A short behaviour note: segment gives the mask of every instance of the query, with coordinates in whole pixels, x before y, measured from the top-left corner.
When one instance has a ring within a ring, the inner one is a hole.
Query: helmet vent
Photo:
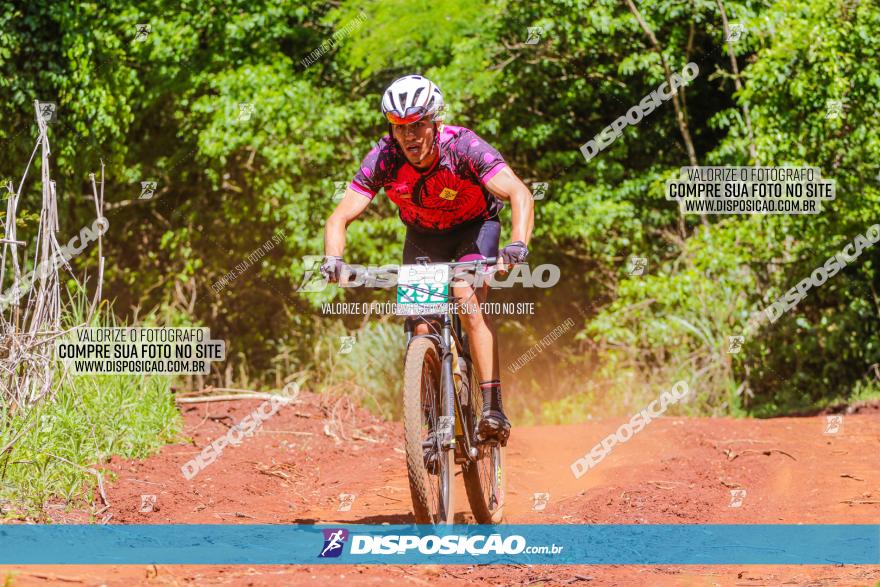
[[[413,97],[413,105],[417,105],[419,97],[422,92],[423,92],[424,88],[419,87],[416,91]]]

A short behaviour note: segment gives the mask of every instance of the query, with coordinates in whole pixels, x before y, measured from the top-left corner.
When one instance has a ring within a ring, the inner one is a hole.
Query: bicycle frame
[[[406,320],[405,329],[407,337],[407,348],[415,338],[426,337],[432,339],[439,348],[441,359],[441,375],[440,388],[443,394],[443,414],[454,414],[453,431],[443,439],[443,447],[455,449],[456,445],[456,434],[460,432],[463,442],[460,459],[456,458],[458,464],[467,460],[474,462],[479,458],[479,452],[473,435],[474,431],[467,425],[461,395],[455,387],[455,374],[458,370],[459,380],[463,377],[460,364],[455,365],[456,361],[466,359],[474,369],[470,355],[465,349],[460,317],[450,308],[444,314],[421,318],[430,325],[431,322],[439,322],[439,332],[417,335],[413,334],[413,320]],[[452,267],[476,266],[480,264],[494,264],[497,259],[491,258],[475,262],[447,263]],[[476,390],[470,389],[473,381],[468,381],[469,393],[473,394]],[[427,259],[421,256],[416,262],[426,263]],[[468,406],[472,406],[471,397],[467,397]]]
[[[464,484],[473,514],[483,523],[499,523],[503,518],[504,502],[503,445],[491,440],[483,442],[477,438],[478,407],[475,403],[480,396],[476,385],[477,375],[456,303],[436,306],[441,297],[429,306],[415,306],[416,312],[406,319],[404,329],[407,338],[404,386],[404,398],[407,465],[416,518],[433,523],[452,524],[455,499],[455,465],[461,465]],[[429,294],[426,300],[437,294],[435,286],[428,280],[416,279],[414,285],[407,276],[406,290]],[[467,262],[441,263],[451,268],[491,266],[497,262],[496,258]],[[425,367],[428,354],[433,355],[430,384],[425,381]],[[446,287],[446,302],[471,302],[475,292],[463,300],[456,299]],[[430,326],[427,333],[417,335],[415,325],[422,322]],[[429,259],[421,256],[415,263],[428,265]],[[429,432],[426,437],[424,430],[426,418]],[[431,314],[419,314],[425,310],[438,312]],[[450,287],[459,277],[453,274]],[[433,490],[433,483],[438,483],[438,493]],[[439,366],[439,382],[435,377],[436,370]],[[416,363],[408,363],[411,353]],[[417,371],[409,366],[420,366]]]

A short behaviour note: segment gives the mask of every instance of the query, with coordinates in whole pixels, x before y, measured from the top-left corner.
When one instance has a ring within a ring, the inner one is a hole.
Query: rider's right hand
[[[345,266],[341,256],[325,256],[325,260],[320,269],[322,276],[330,282],[334,283],[338,282]]]

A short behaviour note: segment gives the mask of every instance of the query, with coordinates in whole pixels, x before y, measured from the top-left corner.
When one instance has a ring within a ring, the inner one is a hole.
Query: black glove
[[[524,262],[528,255],[528,247],[521,241],[516,241],[509,244],[502,249],[501,254],[504,263],[510,265]]]
[[[334,283],[338,282],[345,266],[341,256],[325,256],[324,263],[321,265],[320,270],[322,276],[330,282]]]

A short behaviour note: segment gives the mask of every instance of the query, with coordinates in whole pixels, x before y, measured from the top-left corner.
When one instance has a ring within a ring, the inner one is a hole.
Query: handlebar
[[[481,259],[470,261],[461,261],[457,262],[445,263],[447,265],[454,268],[454,267],[474,265],[495,265],[498,261],[498,257],[488,257],[490,258]]]
[[[347,282],[359,280],[362,277],[378,277],[392,275],[399,275],[399,266],[385,266],[377,268],[372,268],[345,264],[346,271],[342,272],[348,277]],[[453,269],[460,268],[476,268],[481,266],[486,267],[494,266],[500,260],[497,256],[488,258],[466,261],[444,262],[422,262],[410,264],[408,265],[445,265]],[[396,284],[388,283],[383,285],[377,284],[372,285],[372,287],[388,287]]]
[[[415,263],[409,265],[445,265],[451,268],[487,266],[495,265],[499,260],[498,257],[488,257],[490,258],[478,259],[467,261],[445,262],[435,262]],[[370,268],[364,267],[362,271],[357,269],[353,269],[352,265],[346,264],[346,267],[351,270],[350,275],[357,277],[364,273],[369,274]],[[399,266],[397,267],[384,267],[380,270],[386,274],[399,274]]]

